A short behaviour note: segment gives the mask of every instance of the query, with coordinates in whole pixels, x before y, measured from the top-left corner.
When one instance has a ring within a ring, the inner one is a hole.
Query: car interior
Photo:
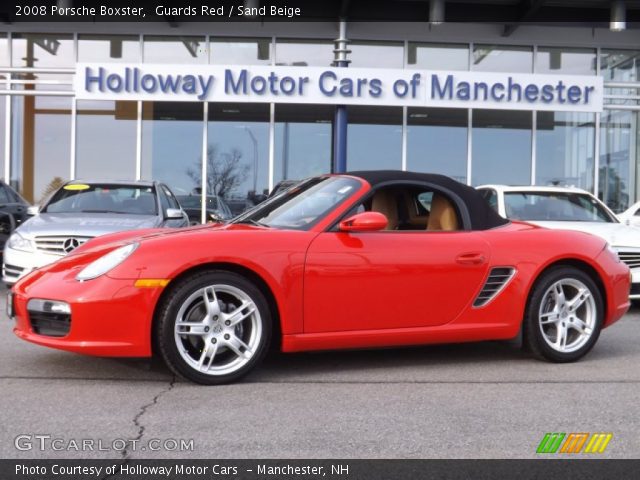
[[[403,186],[391,186],[377,189],[371,198],[358,207],[357,212],[372,211],[384,214],[388,220],[386,230],[416,230],[439,231],[454,231],[460,229],[459,215],[454,204],[446,195],[419,187]]]

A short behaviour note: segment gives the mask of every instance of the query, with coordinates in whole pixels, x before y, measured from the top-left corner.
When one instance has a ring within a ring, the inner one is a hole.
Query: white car
[[[621,222],[631,226],[640,227],[640,202],[637,202],[623,212],[616,215]]]
[[[640,299],[640,229],[620,222],[614,213],[603,203],[589,192],[576,188],[558,187],[483,185],[477,188],[493,208],[502,216],[514,220],[524,221],[548,228],[557,229],[576,230],[596,235],[606,240],[618,254],[620,258],[631,270],[632,276],[631,299]]]

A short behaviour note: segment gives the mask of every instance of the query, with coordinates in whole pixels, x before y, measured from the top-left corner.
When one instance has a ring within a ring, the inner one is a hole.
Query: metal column
[[[344,105],[336,105],[335,112],[333,134],[333,171],[336,173],[342,173],[346,171],[347,167],[347,130],[348,122],[347,107]],[[347,68],[349,63],[347,56],[351,51],[347,49],[348,43],[346,36],[346,20],[341,19],[339,23],[339,38],[335,40],[334,57],[334,66]]]

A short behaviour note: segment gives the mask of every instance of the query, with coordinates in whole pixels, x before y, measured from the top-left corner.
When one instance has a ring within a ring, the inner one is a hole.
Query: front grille
[[[71,320],[70,314],[38,311],[28,310],[29,317],[34,333],[41,335],[53,337],[62,337],[68,334],[70,330]]]
[[[4,263],[3,267],[3,271],[5,276],[13,277],[17,277],[16,278],[20,276],[24,270],[24,268],[17,266]]]
[[[63,256],[69,253],[79,246],[85,243],[93,237],[85,236],[37,236],[35,239],[36,248],[40,251],[59,255]]]
[[[621,261],[626,264],[630,268],[636,268],[640,267],[640,251],[618,251],[618,255]]]
[[[515,273],[515,269],[512,267],[497,267],[492,269],[482,289],[476,298],[473,304],[474,307],[482,307],[489,303],[505,286]]]

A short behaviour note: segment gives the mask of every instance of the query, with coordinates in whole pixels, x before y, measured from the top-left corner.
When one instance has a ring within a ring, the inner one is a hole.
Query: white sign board
[[[110,64],[78,63],[74,83],[76,99],[115,100],[243,102],[362,105],[503,109],[590,112],[601,112],[603,104],[603,82],[601,77],[585,76],[433,71],[401,69],[298,67],[275,66],[221,66],[145,64]]]

